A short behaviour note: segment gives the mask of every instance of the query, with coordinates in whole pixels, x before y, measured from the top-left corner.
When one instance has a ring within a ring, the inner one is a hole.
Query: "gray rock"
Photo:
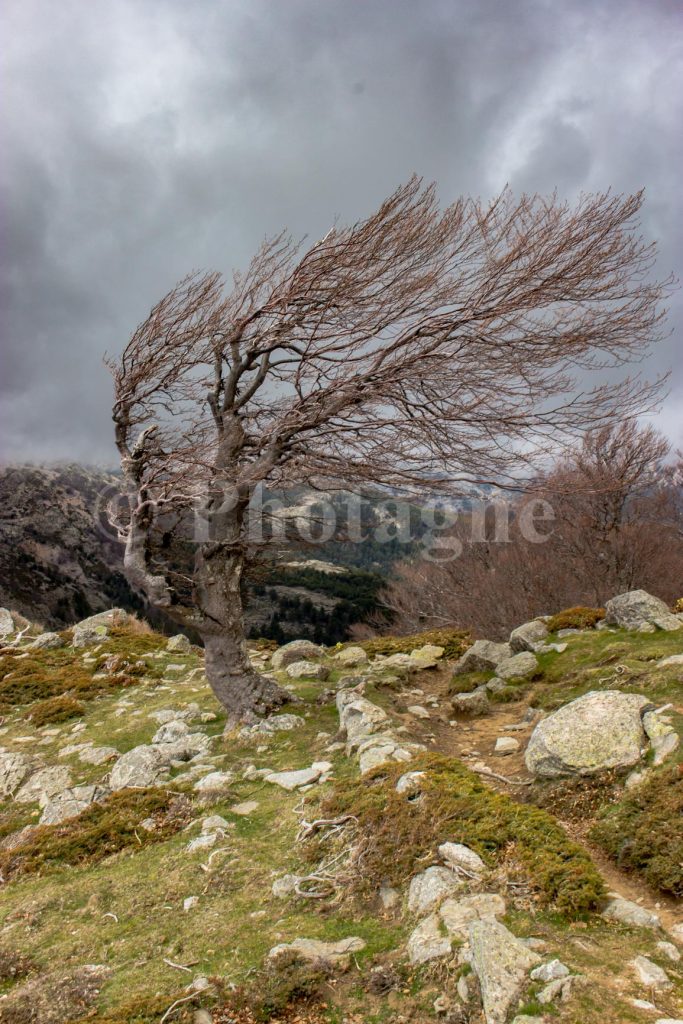
[[[109,631],[105,625],[86,626],[84,625],[77,625],[73,627],[72,638],[72,646],[77,649],[85,648],[91,646],[101,643],[108,635]]]
[[[628,630],[639,630],[644,626],[653,626],[659,629],[669,631],[680,629],[683,624],[669,609],[664,602],[643,590],[633,590],[620,595],[607,602],[605,620],[608,625],[616,625]]]
[[[17,803],[27,803],[38,802],[41,807],[45,807],[52,797],[71,786],[71,777],[69,769],[65,766],[50,766],[40,768],[30,775],[13,797]]]
[[[459,675],[475,671],[488,671],[497,669],[498,664],[511,656],[512,650],[508,643],[498,643],[487,640],[477,640],[459,659],[454,667],[454,675]]]
[[[657,661],[657,667],[660,668],[683,666],[683,653],[666,657]]]
[[[286,669],[286,673],[289,678],[296,679],[310,679],[322,681],[326,680],[329,675],[329,669],[323,664],[311,661],[301,660],[289,664]]]
[[[664,970],[645,956],[640,955],[630,962],[640,983],[650,989],[654,989],[660,991],[664,991],[672,988],[673,984]]]
[[[499,737],[496,741],[494,749],[494,753],[500,756],[505,756],[513,754],[519,751],[520,747],[520,744],[518,740],[512,737]]]
[[[4,797],[11,796],[17,791],[25,780],[32,768],[32,762],[30,758],[20,753],[0,749],[0,796]]]
[[[570,973],[568,968],[559,959],[555,959],[532,970],[530,976],[533,981],[537,981],[545,983],[567,977]]]
[[[659,917],[638,904],[618,896],[613,895],[602,911],[603,918],[632,926],[658,930],[661,926],[661,922]]]
[[[148,787],[155,786],[161,779],[171,760],[166,756],[160,746],[140,745],[123,754],[112,768],[109,783],[113,790],[131,787]]]
[[[228,787],[234,779],[234,775],[232,772],[216,771],[208,774],[195,783],[193,787],[194,791],[201,793],[214,792],[220,791]]]
[[[191,649],[191,644],[189,638],[183,634],[178,634],[170,637],[166,645],[166,650],[170,653],[190,654]]]
[[[669,942],[663,941],[656,942],[656,947],[660,953],[672,962],[676,963],[681,961],[681,954],[675,945]]]
[[[336,702],[340,719],[340,730],[346,738],[348,754],[353,753],[368,736],[390,731],[391,723],[388,715],[383,709],[350,690],[342,690],[337,693]]]
[[[190,731],[189,725],[185,721],[178,719],[174,719],[161,726],[154,735],[151,742],[154,744],[169,743],[174,743],[179,740],[185,739],[189,735]]]
[[[0,637],[4,638],[12,634],[15,630],[15,625],[10,611],[5,608],[0,608]]]
[[[506,914],[506,905],[504,899],[497,893],[478,893],[456,899],[448,899],[442,903],[439,912],[442,923],[450,935],[463,939],[467,939],[471,922],[479,920],[493,920]]]
[[[446,899],[463,888],[463,881],[449,868],[438,866],[432,866],[412,878],[409,889],[408,898],[408,910],[412,913],[420,915],[426,914],[438,907]]]
[[[274,652],[271,658],[271,665],[274,670],[284,669],[289,665],[300,660],[319,658],[323,656],[324,652],[323,648],[307,640],[302,639],[293,641],[284,645]]]
[[[335,655],[335,660],[345,667],[357,667],[361,665],[365,665],[369,660],[366,652],[361,647],[349,647],[343,649]]]
[[[451,703],[454,712],[472,716],[478,716],[486,714],[489,709],[489,702],[486,687],[482,686],[471,692],[457,694],[452,698]]]
[[[293,714],[279,714],[261,720],[253,725],[244,727],[240,731],[240,736],[244,738],[257,735],[271,735],[281,731],[290,731],[299,728],[305,724],[305,720],[300,716]]]
[[[116,748],[107,746],[96,747],[92,747],[88,745],[79,753],[79,760],[85,763],[96,765],[100,765],[114,759],[119,758],[119,752]]]
[[[431,718],[429,711],[421,705],[411,705],[407,707],[407,711],[415,717],[425,720],[427,720]]]
[[[399,778],[396,784],[396,792],[400,794],[414,794],[420,792],[421,785],[421,781],[425,776],[425,771],[414,771],[406,773]]]
[[[219,837],[217,833],[203,833],[189,842],[186,849],[188,853],[203,852],[212,848],[217,842]]]
[[[292,791],[302,787],[318,782],[323,775],[330,771],[333,766],[330,762],[315,762],[308,768],[297,770],[271,773],[265,777],[265,781],[278,786],[288,791]]]
[[[427,644],[413,650],[409,654],[411,660],[419,670],[424,670],[437,667],[444,654],[444,648],[440,646],[431,644]]]
[[[525,651],[534,651],[537,645],[543,642],[548,635],[548,630],[545,622],[541,619],[534,619],[514,629],[510,635],[510,647],[513,653],[517,653]]]
[[[229,809],[230,813],[240,816],[247,817],[253,814],[258,809],[259,805],[258,801],[254,800],[246,801],[233,805]]]
[[[651,704],[645,696],[614,691],[592,691],[573,701],[544,719],[535,727],[526,750],[525,757],[527,768],[537,776],[548,777],[592,775],[611,768],[631,766],[640,760],[646,740],[640,715]]]
[[[53,632],[44,632],[36,637],[28,646],[27,650],[49,650],[61,648],[66,645],[66,641],[57,633]]]
[[[92,615],[78,622],[75,628],[90,628],[119,626],[123,626],[129,621],[130,617],[128,613],[123,608],[113,608]]]
[[[540,957],[527,947],[501,924],[493,919],[472,921],[469,930],[472,967],[480,982],[484,1013],[487,1024],[505,1024],[510,1010],[518,1001],[527,983],[527,972],[539,962]]]
[[[302,959],[318,962],[332,966],[349,962],[351,955],[364,949],[366,944],[362,938],[356,937],[351,937],[334,942],[326,942],[314,939],[299,938],[287,944],[281,944],[274,947],[267,953],[267,960],[271,962],[276,961],[283,953],[296,952]]]
[[[440,919],[437,914],[432,914],[417,925],[409,937],[407,944],[407,949],[410,962],[415,965],[449,955],[451,951],[452,941],[450,937],[443,934]]]
[[[670,723],[666,722],[654,711],[644,713],[642,720],[643,728],[651,743],[654,754],[653,761],[653,766],[659,766],[672,754],[677,750],[680,740],[678,733]]]
[[[515,678],[526,678],[534,674],[538,669],[538,661],[534,654],[528,651],[524,651],[513,655],[509,658],[505,659],[496,666],[496,676],[506,681]]]
[[[202,832],[204,833],[230,829],[233,827],[231,823],[226,820],[223,816],[217,814],[208,816],[202,820]]]
[[[112,792],[108,787],[97,785],[83,785],[64,790],[52,798],[46,805],[40,819],[40,824],[51,825],[76,817],[94,803],[103,803]]]
[[[443,859],[450,868],[456,869],[461,868],[468,872],[476,875],[480,875],[486,871],[486,866],[478,854],[466,846],[462,844],[450,842],[445,842],[438,847],[439,856]]]
[[[386,910],[391,910],[398,906],[401,898],[398,890],[385,883],[380,886],[379,893],[379,897],[383,907]]]

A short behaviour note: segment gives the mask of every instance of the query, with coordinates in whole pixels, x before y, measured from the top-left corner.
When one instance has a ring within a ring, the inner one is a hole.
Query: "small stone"
[[[218,839],[218,835],[215,833],[207,833],[199,836],[190,841],[187,847],[187,852],[192,853],[199,852],[210,849],[215,845]]]
[[[519,751],[520,747],[520,744],[518,740],[512,737],[499,737],[496,741],[494,749],[494,753],[500,756],[505,756],[513,754]]]
[[[356,667],[361,665],[365,665],[368,661],[368,655],[361,647],[346,647],[335,655],[335,660],[345,667]]]
[[[223,829],[229,829],[233,827],[232,824],[220,815],[212,815],[203,819],[202,824],[202,832],[205,833]]]
[[[384,883],[379,890],[379,895],[382,905],[385,910],[392,910],[399,904],[401,896],[398,890]]]
[[[287,666],[286,671],[287,676],[292,679],[310,679],[322,681],[326,680],[329,675],[329,669],[324,665],[320,663],[307,661],[297,661]]]
[[[205,991],[211,987],[210,981],[204,976],[196,976],[189,987],[193,991],[200,992]]]
[[[277,785],[286,790],[291,791],[318,782],[323,774],[331,770],[333,766],[330,762],[316,762],[309,768],[298,770],[271,773],[264,777],[266,782]]]
[[[66,645],[66,641],[57,633],[53,632],[45,632],[36,637],[28,646],[27,650],[49,650],[61,648]]]
[[[194,791],[202,793],[207,792],[217,792],[227,788],[234,779],[234,774],[231,772],[215,771],[210,773],[195,783],[193,787]]]
[[[184,912],[188,912],[198,906],[200,901],[198,896],[188,896],[183,901],[183,908]]]
[[[569,969],[559,959],[555,959],[532,970],[530,976],[533,981],[548,982],[564,978],[570,974]]]
[[[660,941],[656,943],[656,947],[660,952],[664,956],[672,962],[680,962],[681,958],[681,954],[674,944],[664,941]]]
[[[640,983],[649,988],[661,991],[670,989],[674,986],[664,970],[648,958],[642,955],[636,957],[631,963],[632,966]]]
[[[407,708],[407,710],[409,713],[421,719],[429,719],[430,715],[426,708],[420,705],[412,705]]]
[[[334,942],[326,942],[313,939],[299,938],[288,944],[283,944],[273,947],[267,954],[267,961],[276,961],[281,954],[285,953],[294,952],[305,959],[312,961],[320,961],[326,964],[331,965],[348,963],[351,954],[363,950],[367,944],[361,937],[350,937]]]
[[[207,1010],[203,1009],[199,1009],[194,1011],[192,1019],[192,1024],[212,1024],[213,1020],[213,1015]]]
[[[445,861],[448,866],[455,869],[462,868],[466,871],[478,875],[486,871],[486,866],[480,856],[464,845],[450,842],[442,843],[438,848],[439,856]]]
[[[240,816],[248,816],[258,809],[259,805],[258,801],[253,800],[247,801],[234,805],[229,808],[230,813]]]
[[[177,634],[169,639],[166,645],[166,651],[173,653],[189,654],[191,650],[191,644],[189,638],[183,634]]]
[[[613,896],[602,912],[602,917],[608,920],[614,920],[624,924],[656,930],[661,927],[661,922],[658,916],[635,903],[618,896]]]
[[[408,900],[408,908],[411,913],[424,914],[434,909],[449,896],[462,888],[462,882],[452,870],[444,867],[432,866],[412,878],[409,889]]]
[[[451,938],[442,934],[440,919],[437,914],[432,914],[417,925],[409,937],[407,944],[407,949],[410,962],[415,965],[449,955],[451,951]]]

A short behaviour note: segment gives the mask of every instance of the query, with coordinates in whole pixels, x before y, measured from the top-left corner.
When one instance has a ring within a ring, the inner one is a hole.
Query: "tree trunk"
[[[229,724],[254,721],[257,715],[263,715],[293,699],[290,693],[271,680],[257,673],[250,664],[246,641],[240,587],[243,565],[243,555],[229,552],[224,544],[209,544],[202,545],[195,571],[195,587],[197,602],[202,618],[198,628],[205,645],[205,669],[207,680],[219,702],[225,707],[229,715]]]

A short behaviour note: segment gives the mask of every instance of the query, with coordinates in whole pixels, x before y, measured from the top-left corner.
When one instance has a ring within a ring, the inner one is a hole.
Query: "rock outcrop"
[[[633,590],[617,596],[607,602],[605,609],[605,622],[609,625],[614,625],[629,630],[645,630],[651,627],[667,631],[679,630],[683,624],[669,609],[664,602],[643,590]]]

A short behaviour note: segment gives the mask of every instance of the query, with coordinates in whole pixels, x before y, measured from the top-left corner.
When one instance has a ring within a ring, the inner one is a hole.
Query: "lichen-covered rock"
[[[85,785],[66,789],[55,796],[46,804],[40,819],[40,824],[47,825],[53,825],[77,816],[94,803],[101,803],[105,801],[112,791],[107,787],[98,785]]]
[[[616,625],[628,630],[639,631],[642,627],[653,626],[664,631],[673,631],[681,628],[683,624],[669,609],[663,601],[643,590],[633,590],[617,596],[607,602],[605,609],[605,622],[609,625]]]
[[[274,670],[284,669],[292,663],[306,659],[313,659],[322,657],[324,654],[322,647],[304,639],[299,639],[286,644],[276,650],[271,657],[271,665]]]
[[[30,758],[18,752],[0,750],[0,797],[12,796],[19,789],[31,770],[32,762]]]
[[[672,988],[673,984],[664,970],[648,958],[640,954],[631,961],[631,965],[640,983],[648,988],[660,991],[664,991]]]
[[[303,959],[333,966],[348,963],[351,955],[364,949],[366,945],[365,941],[359,937],[349,937],[335,942],[329,942],[313,939],[299,938],[294,940],[290,943],[277,945],[268,952],[267,957],[268,962],[276,962],[281,955],[294,952]]]
[[[77,649],[85,648],[91,646],[101,643],[108,635],[109,631],[105,625],[97,625],[91,626],[81,625],[77,625],[73,627],[72,636],[72,646]]]
[[[454,712],[472,716],[478,716],[486,714],[490,708],[486,686],[481,686],[471,692],[456,694],[451,700],[451,705]]]
[[[271,735],[283,731],[291,731],[299,728],[305,724],[305,720],[300,716],[290,713],[273,716],[263,719],[253,725],[243,727],[240,731],[240,736],[246,738],[250,736]]]
[[[193,790],[202,793],[218,792],[226,789],[234,779],[234,775],[232,772],[216,771],[207,774],[194,784]]]
[[[477,893],[472,895],[459,898],[448,899],[442,903],[439,911],[443,924],[449,933],[463,939],[467,938],[471,922],[477,920],[493,920],[506,914],[506,905],[504,900],[498,893]]]
[[[421,780],[424,779],[426,773],[423,771],[407,772],[398,779],[396,785],[396,792],[400,794],[405,794],[412,795],[420,792],[421,786]]]
[[[509,658],[505,659],[496,666],[496,673],[497,677],[506,680],[517,678],[523,679],[533,675],[538,669],[538,661],[534,654],[528,651],[524,651],[513,655]]]
[[[336,702],[340,719],[340,730],[346,736],[347,754],[354,752],[367,736],[382,732],[389,731],[391,723],[388,715],[383,709],[352,691],[342,690],[337,693]]]
[[[140,745],[123,754],[118,760],[112,769],[109,784],[112,790],[117,790],[129,787],[148,787],[156,785],[164,774],[170,762],[168,758],[159,745]]]
[[[407,945],[408,954],[411,964],[415,965],[449,955],[451,951],[452,941],[450,937],[443,934],[439,915],[435,913],[430,915],[418,924],[409,937]]]
[[[444,648],[437,645],[427,644],[413,650],[409,654],[412,663],[413,661],[418,669],[423,670],[436,667],[443,656],[444,652]]]
[[[459,659],[454,667],[454,675],[459,675],[471,672],[496,670],[499,663],[510,657],[512,653],[510,645],[506,643],[498,643],[487,640],[477,640]]]
[[[651,705],[645,696],[614,691],[592,691],[566,705],[538,723],[531,736],[525,755],[526,767],[537,776],[550,777],[592,775],[611,768],[631,766],[640,760],[647,742],[642,723],[642,712]]]
[[[609,901],[602,911],[603,918],[632,926],[658,930],[661,926],[660,917],[638,904],[613,894]]]
[[[176,741],[185,738],[190,732],[190,727],[184,720],[174,719],[163,725],[156,732],[152,739],[153,744],[167,743]]]
[[[70,770],[64,766],[46,766],[34,771],[14,795],[15,802],[26,803],[38,802],[41,807],[45,806],[54,795],[70,787],[71,783]]]
[[[510,1010],[516,1004],[524,990],[527,980],[528,971],[540,962],[540,957],[526,946],[500,923],[492,919],[472,921],[469,930],[472,967],[480,982],[484,1013],[487,1024],[505,1024]]]
[[[480,856],[468,847],[462,844],[450,842],[445,842],[438,847],[439,856],[444,860],[449,867],[456,869],[460,868],[471,874],[479,875],[486,871],[486,867]]]
[[[286,669],[286,673],[289,678],[296,679],[310,679],[323,681],[327,679],[329,675],[329,668],[323,664],[305,660],[301,660],[289,664]]]
[[[10,611],[5,608],[0,608],[0,637],[4,638],[12,634],[15,630],[15,625]]]
[[[96,765],[103,764],[110,760],[118,758],[120,753],[116,748],[107,746],[93,747],[88,745],[78,753],[79,760],[85,763]]]
[[[644,730],[651,743],[654,754],[653,761],[653,766],[659,766],[672,754],[677,750],[680,742],[679,736],[673,725],[663,720],[661,716],[655,711],[650,711],[643,714],[642,722]]]
[[[170,637],[166,645],[166,649],[169,653],[184,654],[189,654],[191,650],[191,643],[188,637],[183,634],[178,634]]]
[[[335,656],[335,660],[345,667],[355,667],[367,664],[369,659],[367,653],[361,647],[349,647],[341,650]]]
[[[270,773],[265,776],[265,781],[290,791],[316,783],[333,768],[331,762],[315,762],[308,768],[297,770]]]
[[[534,651],[537,645],[541,644],[548,635],[548,630],[545,622],[541,619],[534,619],[514,629],[510,635],[509,644],[513,653],[517,653],[525,651]]]
[[[409,889],[408,898],[408,911],[419,915],[426,914],[438,907],[445,899],[462,889],[463,881],[449,868],[438,866],[432,866],[412,878]]]
[[[66,641],[57,633],[53,632],[44,632],[39,635],[29,644],[27,649],[32,650],[51,650],[60,648],[66,645]]]

